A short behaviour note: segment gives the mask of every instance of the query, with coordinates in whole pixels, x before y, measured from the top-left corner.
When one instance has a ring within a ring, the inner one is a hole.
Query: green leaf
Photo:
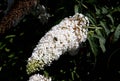
[[[5,44],[4,44],[0,46],[0,49],[2,49],[7,45]]]
[[[49,73],[46,71],[44,71],[44,75],[47,76],[49,76]]]
[[[99,40],[100,46],[103,52],[107,51],[106,50],[105,45],[105,39],[104,38],[100,38]]]
[[[98,9],[95,5],[96,14],[99,15],[101,14],[100,9]]]
[[[11,43],[13,43],[13,38],[10,38],[9,41]]]
[[[5,49],[6,52],[10,52],[10,49],[6,48]]]
[[[74,81],[74,72],[71,72],[71,76],[73,81]]]
[[[113,17],[109,14],[107,16],[111,21],[114,26],[114,21]]]
[[[98,52],[97,45],[96,45],[94,37],[90,36],[88,36],[88,40],[92,51],[95,57],[96,57]]]
[[[105,39],[100,31],[101,30],[96,30],[94,31],[98,34],[93,36],[99,39],[99,43],[102,50],[104,53],[106,50],[105,45],[106,39]]]
[[[95,31],[97,35],[101,36],[102,37],[103,36],[100,30],[96,29]]]
[[[14,56],[14,54],[11,54],[7,57],[9,58],[13,58]]]
[[[100,40],[99,38],[100,46],[103,52],[107,51],[106,50],[105,45],[105,39],[101,38]]]
[[[100,21],[100,24],[104,29],[105,30],[107,37],[108,35],[110,32],[110,31],[107,27],[105,22]]]
[[[85,8],[88,9],[88,7],[82,3],[81,5]]]
[[[114,39],[113,39],[115,43],[120,37],[120,24],[119,24],[116,29],[114,35]]]
[[[2,67],[0,67],[0,72],[2,69]]]
[[[86,14],[88,17],[91,24],[94,25],[96,24],[95,18],[89,14]]]
[[[108,12],[107,8],[103,7],[102,8],[102,14],[107,14]]]
[[[8,35],[4,38],[8,39],[6,38],[12,38],[16,36],[17,35]]]
[[[79,12],[79,8],[78,5],[75,5],[74,8],[74,12],[77,13]]]
[[[104,53],[106,51],[105,44],[106,40],[104,39],[106,38],[96,35],[93,36],[99,39],[99,43],[102,50]]]

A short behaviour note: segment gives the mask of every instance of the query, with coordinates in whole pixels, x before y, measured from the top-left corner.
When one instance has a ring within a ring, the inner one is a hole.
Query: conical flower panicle
[[[53,62],[51,61],[58,60],[60,56],[66,52],[68,52],[73,55],[74,55],[74,54],[79,47],[79,45],[83,42],[85,42],[87,38],[87,34],[88,30],[86,27],[87,26],[89,26],[89,21],[87,17],[86,17],[82,14],[77,13],[73,16],[68,17],[70,18],[64,18],[60,23],[56,25],[41,38],[34,50],[31,57],[28,60],[27,69],[27,73],[29,74],[38,70],[43,69],[44,69],[44,66],[46,65],[50,66],[49,65]]]
[[[50,77],[48,78],[42,75],[38,74],[36,74],[32,75],[30,78],[29,76],[29,81],[52,81],[52,79]]]

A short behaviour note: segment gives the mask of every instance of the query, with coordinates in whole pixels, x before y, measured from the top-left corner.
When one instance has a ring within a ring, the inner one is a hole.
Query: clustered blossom
[[[32,75],[29,79],[29,81],[52,81],[52,79],[50,78],[48,78],[42,75],[38,74],[36,74]]]
[[[82,14],[77,13],[73,16],[68,17],[70,18],[64,18],[60,23],[56,25],[41,38],[34,50],[31,57],[28,60],[27,69],[27,73],[30,74],[30,73],[44,69],[44,66],[46,65],[50,66],[49,65],[53,62],[51,61],[58,60],[59,57],[66,52],[68,52],[73,55],[74,55],[74,54],[79,47],[79,46],[81,43],[86,41],[87,37],[87,33],[88,31],[87,26],[89,26],[89,21],[87,17],[86,17]]]

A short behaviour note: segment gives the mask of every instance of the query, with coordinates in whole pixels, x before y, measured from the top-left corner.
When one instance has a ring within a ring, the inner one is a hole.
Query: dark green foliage
[[[82,13],[88,17],[90,21],[90,25],[89,30],[88,39],[85,44],[81,45],[81,47],[78,54],[74,56],[71,56],[67,54],[62,56],[61,57],[58,61],[53,62],[52,66],[46,67],[44,71],[42,71],[38,72],[47,76],[52,76],[53,80],[54,81],[110,81],[120,81],[120,17],[119,19],[120,11],[120,4],[119,0],[109,1],[111,0],[67,0],[45,0],[45,5],[46,5],[51,16],[47,24],[42,25],[39,21],[39,20],[35,18],[31,15],[26,16],[16,27],[12,29],[4,35],[0,37],[0,79],[4,81],[26,81],[29,77],[26,73],[26,65],[28,57],[30,57],[33,50],[33,49],[41,37],[53,26],[61,21],[64,17],[72,15],[76,12]]]

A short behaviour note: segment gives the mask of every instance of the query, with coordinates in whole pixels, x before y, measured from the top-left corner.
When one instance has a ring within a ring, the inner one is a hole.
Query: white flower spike
[[[89,21],[87,17],[82,14],[77,13],[73,16],[68,17],[70,18],[65,18],[58,24],[52,27],[52,29],[45,34],[40,40],[34,50],[31,57],[28,60],[27,69],[27,73],[29,74],[38,70],[38,71],[45,68],[43,67],[46,65],[50,65],[54,60],[58,60],[59,57],[66,52],[68,52],[72,55],[74,55],[74,54],[79,47],[79,45],[83,42],[85,42],[87,38],[87,34],[88,30],[86,27],[87,26],[89,26]]]
[[[36,74],[32,75],[29,79],[29,81],[52,81],[52,79],[50,78],[48,78],[42,75],[38,74]]]

